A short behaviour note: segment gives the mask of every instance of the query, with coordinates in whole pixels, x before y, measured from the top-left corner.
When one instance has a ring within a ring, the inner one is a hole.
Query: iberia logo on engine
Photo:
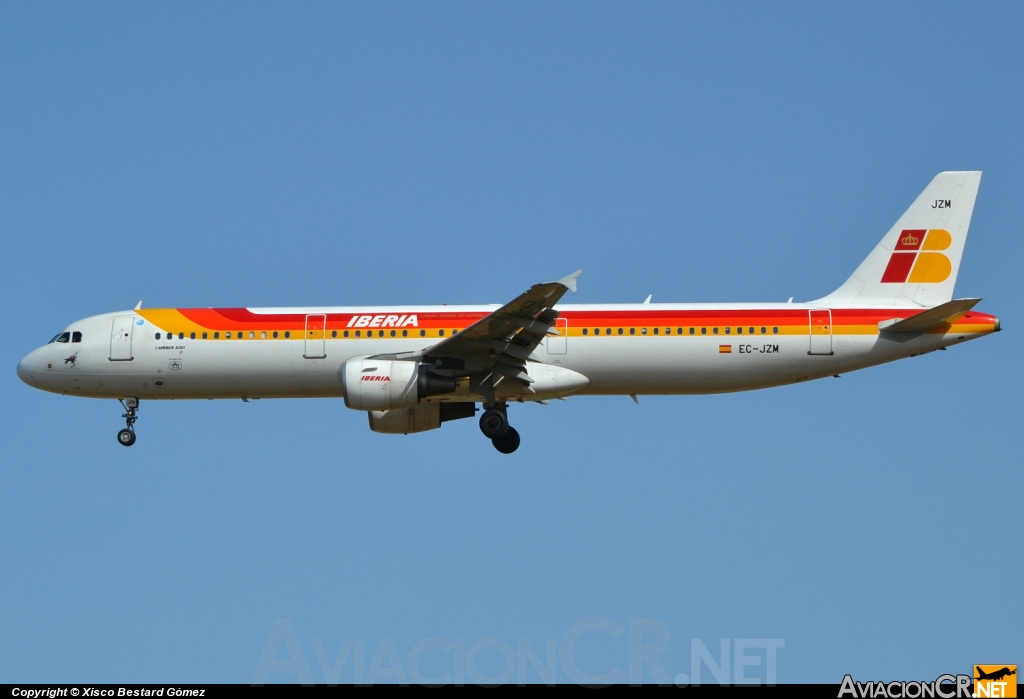
[[[360,380],[363,381],[390,381],[390,377],[386,375],[363,375]]]
[[[903,230],[881,279],[882,283],[939,283],[948,279],[953,267],[948,257],[939,251],[946,250],[951,244],[951,236],[947,231],[939,229],[925,230]]]

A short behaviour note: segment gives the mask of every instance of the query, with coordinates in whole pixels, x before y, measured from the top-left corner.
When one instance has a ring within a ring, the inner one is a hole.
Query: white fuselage
[[[19,377],[32,386],[57,393],[100,398],[179,399],[301,397],[341,397],[344,393],[339,371],[344,361],[358,356],[420,352],[450,335],[495,309],[491,306],[348,308],[245,309],[247,329],[214,333],[212,324],[174,327],[177,310],[141,310],[99,315],[70,324],[67,342],[52,342],[29,353],[18,366]],[[878,332],[878,322],[918,314],[922,308],[832,309],[793,303],[787,304],[718,304],[559,305],[558,333],[536,347],[531,360],[581,373],[590,383],[567,392],[583,394],[702,394],[757,389],[834,375],[943,348],[999,330],[997,318],[976,312],[940,329],[903,338]],[[353,324],[356,317],[416,318],[415,325],[365,328],[357,339]],[[325,326],[307,332],[308,320],[291,331],[267,331],[281,318],[320,317],[327,318]],[[462,384],[456,392],[442,397],[445,401],[481,401]],[[808,314],[815,309],[828,314],[815,335]],[[128,336],[118,341],[119,323],[130,328]]]

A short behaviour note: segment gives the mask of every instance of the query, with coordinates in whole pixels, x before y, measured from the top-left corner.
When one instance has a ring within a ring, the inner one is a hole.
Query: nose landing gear
[[[480,419],[480,428],[484,435],[489,438],[496,449],[502,454],[510,454],[517,450],[520,444],[520,434],[508,424],[506,404],[500,403],[487,406]]]
[[[127,427],[119,431],[117,437],[119,443],[126,447],[131,446],[136,442],[136,436],[133,427],[138,418],[137,413],[139,402],[137,398],[130,397],[123,400],[119,399],[119,401],[126,411],[122,416],[126,421]]]

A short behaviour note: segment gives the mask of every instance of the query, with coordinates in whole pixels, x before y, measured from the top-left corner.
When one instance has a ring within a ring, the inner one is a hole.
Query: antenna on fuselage
[[[139,300],[135,307],[134,306],[134,310],[140,310],[142,305],[142,300]]]

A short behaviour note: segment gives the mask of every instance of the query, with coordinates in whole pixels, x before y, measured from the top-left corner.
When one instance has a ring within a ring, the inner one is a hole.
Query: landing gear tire
[[[124,446],[128,447],[133,445],[136,441],[136,437],[133,427],[138,418],[138,412],[139,402],[137,398],[133,397],[129,397],[124,399],[118,399],[122,406],[126,411],[122,416],[126,421],[126,428],[118,432],[118,442]]]
[[[482,414],[479,422],[480,428],[484,435],[490,439],[494,440],[498,440],[505,436],[511,429],[506,414],[501,410],[493,408],[487,410]],[[516,443],[518,447],[518,438]]]
[[[513,427],[509,426],[504,436],[500,438],[491,439],[496,450],[503,454],[510,454],[516,451],[520,445],[520,435]]]

